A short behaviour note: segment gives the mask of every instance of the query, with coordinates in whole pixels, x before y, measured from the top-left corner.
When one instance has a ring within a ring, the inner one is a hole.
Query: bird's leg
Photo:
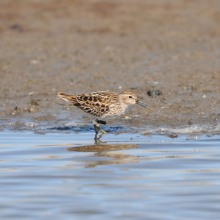
[[[97,134],[99,129],[102,133],[103,134],[107,133],[98,126],[94,124],[94,127],[96,131]]]
[[[94,140],[95,140],[95,144],[96,142],[97,144],[101,142],[102,142],[104,141],[100,141],[100,139],[106,132],[102,130],[99,126],[98,120],[94,120],[93,122],[94,126],[96,132]],[[102,133],[97,139],[98,131],[99,129]]]
[[[96,128],[102,132],[102,135],[107,133],[99,127]]]
[[[102,133],[103,134],[107,133],[99,127],[98,119],[96,122],[94,119],[93,124],[94,122],[94,127],[96,131],[97,134],[99,129]],[[98,129],[98,130],[97,131],[97,129]]]
[[[96,132],[94,140],[96,144],[103,143],[107,143],[105,141],[101,141],[100,138],[102,138],[102,137],[104,134],[105,133],[101,133],[99,137],[97,139],[98,134],[98,130],[96,130]],[[97,126],[94,125],[95,129],[97,129]]]
[[[94,124],[94,126],[96,133],[96,137],[98,133],[98,131],[97,126]]]
[[[96,142],[94,143],[98,143],[99,139],[98,137],[97,139],[98,131],[95,135],[94,141]]]

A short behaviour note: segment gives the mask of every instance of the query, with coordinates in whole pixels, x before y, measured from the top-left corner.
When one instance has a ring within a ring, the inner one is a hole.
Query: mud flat
[[[19,1],[9,0],[0,2],[0,89],[0,108],[1,130],[28,130],[49,132],[49,128],[71,126],[91,126],[90,118],[80,113],[66,103],[57,99],[56,95],[59,91],[74,94],[103,90],[119,92],[125,89],[129,89],[136,93],[140,99],[148,104],[147,110],[137,107],[130,108],[129,112],[119,120],[109,122],[109,126],[122,126],[143,134],[162,133],[188,133],[192,132],[207,133],[219,133],[220,111],[220,95],[219,91],[220,79],[220,31],[219,27],[220,19],[219,8],[220,4],[218,0],[205,0],[195,1],[182,0],[146,1],[142,0],[134,1],[111,1],[67,0],[61,1],[25,0]]]

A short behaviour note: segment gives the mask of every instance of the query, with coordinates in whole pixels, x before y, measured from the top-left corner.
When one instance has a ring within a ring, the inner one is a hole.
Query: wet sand
[[[37,135],[30,132],[0,132],[1,141],[0,148],[1,152],[0,171],[1,176],[0,181],[0,219],[7,219],[90,219],[139,219],[168,219],[199,219],[204,220],[208,219],[217,220],[220,214],[220,191],[219,171],[220,163],[219,136],[208,138],[204,136],[187,136],[175,139],[163,136],[144,137],[133,134],[122,134],[117,136],[109,135],[105,139],[108,143],[95,145],[92,140],[93,134],[85,135],[81,133],[77,135],[65,134],[55,134]]]
[[[138,132],[142,134],[163,133],[219,133],[220,109],[220,97],[219,93],[220,75],[220,31],[219,27],[220,19],[220,2],[216,0],[196,0],[192,1],[184,0],[145,1],[141,0],[133,1],[67,0],[61,1],[25,0],[19,1],[9,0],[0,2],[0,89],[0,108],[1,130],[33,130],[37,132],[50,132],[49,128],[92,125],[89,117],[82,114],[74,108],[56,97],[57,92],[62,92],[74,94],[103,90],[119,92],[128,89],[136,93],[142,101],[146,102],[148,106],[147,110],[139,107],[131,107],[126,115],[115,121],[109,121],[110,126],[122,126],[133,132]],[[125,128],[122,132],[128,132]]]

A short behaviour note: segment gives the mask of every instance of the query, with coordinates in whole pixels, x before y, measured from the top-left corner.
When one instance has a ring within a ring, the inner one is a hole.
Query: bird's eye
[[[129,96],[129,98],[132,98],[132,96]]]

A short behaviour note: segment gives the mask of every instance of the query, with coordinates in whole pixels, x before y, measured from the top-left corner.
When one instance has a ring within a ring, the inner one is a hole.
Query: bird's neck
[[[123,101],[120,96],[120,101],[121,107],[123,112],[128,108],[129,104],[123,102]]]

